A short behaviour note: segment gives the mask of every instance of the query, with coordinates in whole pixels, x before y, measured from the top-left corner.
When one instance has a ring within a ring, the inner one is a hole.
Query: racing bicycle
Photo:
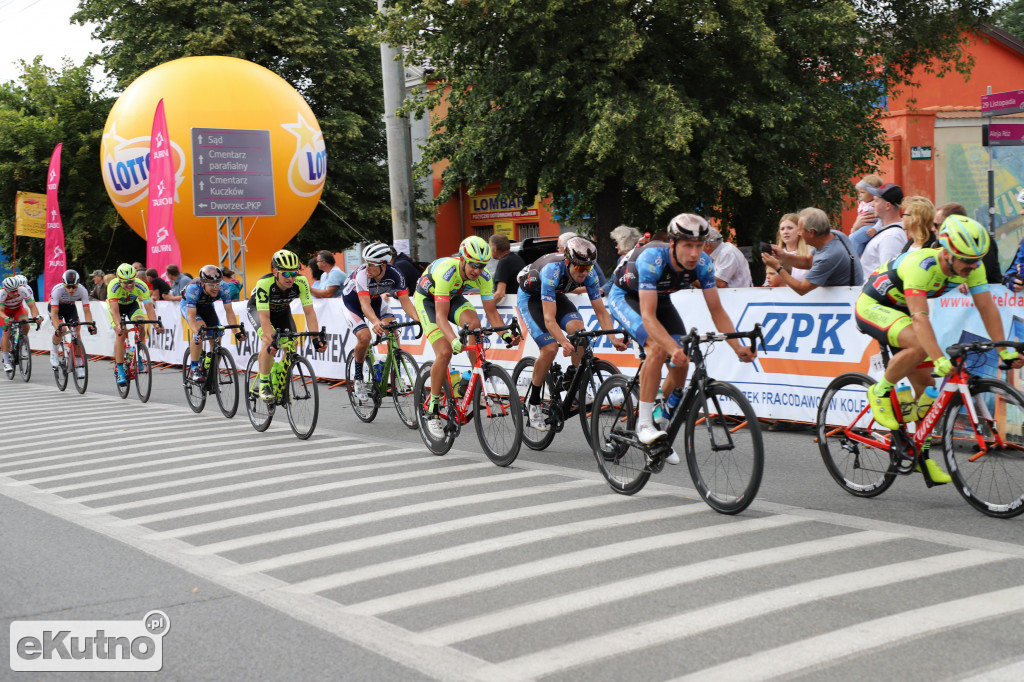
[[[124,363],[127,380],[123,386],[117,383],[117,363],[113,363],[114,378],[118,393],[122,399],[126,399],[130,391],[131,382],[134,382],[140,401],[144,403],[148,401],[152,387],[151,361],[148,347],[145,342],[139,341],[142,325],[162,325],[160,316],[156,320],[142,319],[130,319],[122,315],[120,324],[126,329]]]
[[[276,330],[267,352],[273,355],[280,349],[281,355],[273,364],[269,375],[274,398],[273,402],[264,402],[259,395],[259,350],[248,359],[246,370],[246,408],[250,422],[256,431],[263,432],[269,427],[277,406],[285,407],[291,428],[297,437],[304,440],[311,436],[317,424],[319,399],[316,375],[309,361],[295,350],[298,340],[305,338],[316,338],[322,341],[326,340],[326,329],[322,328],[320,332],[295,332],[288,330]]]
[[[92,334],[96,334],[96,327],[95,322],[79,322],[70,323],[63,322],[58,325],[57,332],[61,337],[61,343],[58,350],[58,363],[53,369],[56,383],[60,391],[64,391],[67,387],[69,374],[73,377],[76,390],[81,394],[85,393],[88,383],[88,359],[83,345],[79,335],[79,328],[86,325]]]
[[[196,333],[196,337],[210,339],[213,345],[208,351],[205,343],[201,345],[199,364],[200,377],[196,379],[189,379],[189,372],[191,361],[190,350],[186,348],[182,362],[182,382],[187,401],[193,412],[200,413],[204,408],[208,394],[213,394],[223,415],[227,418],[232,418],[237,412],[240,389],[237,368],[232,355],[220,344],[224,330],[237,329],[236,338],[244,338],[244,324],[210,326],[202,325]]]
[[[38,332],[42,321],[41,315],[36,317],[19,320],[5,318],[5,323],[9,328],[11,369],[5,371],[9,380],[13,380],[16,372],[20,374],[24,382],[28,382],[31,378],[32,366],[32,355],[28,336],[21,333],[21,325],[35,323]]]
[[[1003,346],[1024,352],[1023,342],[976,341],[951,345],[945,350],[954,367],[941,382],[937,397],[917,423],[902,423],[893,432],[875,422],[865,392],[876,380],[862,373],[846,373],[833,380],[825,389],[817,414],[817,438],[821,456],[830,475],[844,490],[858,497],[875,497],[888,489],[899,475],[909,475],[919,470],[927,488],[935,485],[928,474],[922,450],[930,437],[932,448],[941,447],[953,485],[970,505],[987,516],[1009,518],[1024,513],[1024,394],[1002,380],[978,376],[975,371],[989,362],[985,355]],[[904,413],[894,390],[890,394],[897,415]]]
[[[414,391],[420,435],[430,452],[439,456],[446,454],[451,448],[463,425],[474,419],[479,443],[487,456],[496,466],[507,467],[515,461],[521,447],[523,431],[523,414],[514,382],[505,369],[485,360],[485,340],[488,335],[509,330],[514,337],[520,333],[517,319],[513,319],[510,325],[471,330],[466,324],[459,331],[459,338],[465,350],[476,351],[476,361],[472,369],[472,375],[461,398],[455,399],[447,373],[439,395],[439,415],[444,424],[444,436],[438,440],[432,437],[427,427],[431,380],[432,361],[421,366]],[[476,343],[468,344],[468,338],[471,334],[476,336]]]
[[[382,324],[385,334],[372,342],[363,363],[362,372],[366,386],[366,395],[363,400],[355,393],[355,351],[350,351],[346,359],[346,388],[354,413],[361,421],[369,423],[374,420],[385,396],[390,391],[400,420],[410,429],[416,429],[415,401],[413,392],[419,367],[411,354],[401,349],[395,332],[399,329],[420,324],[415,320],[403,323],[395,322]],[[376,360],[372,348],[386,341],[387,351],[383,360]],[[419,339],[423,332],[421,327],[415,338]]]
[[[709,353],[714,343],[734,339],[747,339],[752,343],[763,338],[759,324],[747,332],[698,334],[695,328],[680,342],[694,367],[685,394],[671,415],[665,436],[646,446],[638,440],[635,432],[638,415],[640,367],[631,379],[619,374],[601,384],[594,401],[594,414],[591,421],[593,451],[602,474],[615,492],[630,496],[642,489],[652,474],[661,472],[678,432],[683,429],[686,462],[694,485],[701,498],[715,511],[725,514],[736,514],[747,508],[756,497],[763,474],[764,452],[761,428],[755,412],[741,391],[732,384],[708,377],[702,344],[707,344]],[[647,354],[640,348],[641,368]]]

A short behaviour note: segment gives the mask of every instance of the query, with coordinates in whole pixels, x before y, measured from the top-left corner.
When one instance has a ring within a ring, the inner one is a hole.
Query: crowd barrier
[[[716,344],[706,360],[710,376],[732,382],[746,395],[759,417],[813,422],[822,392],[831,379],[845,372],[856,371],[881,376],[881,361],[877,343],[856,329],[853,306],[860,289],[855,287],[818,288],[802,298],[787,288],[719,289],[723,305],[740,331],[761,323],[766,344],[754,363],[740,364],[727,343]],[[314,299],[319,324],[327,329],[328,348],[320,355],[307,345],[302,349],[320,378],[344,379],[346,354],[355,345],[343,316],[341,299]],[[931,319],[942,347],[961,341],[984,338],[984,329],[970,297],[955,292],[931,301]],[[162,301],[154,303],[166,330],[160,335],[151,330],[150,347],[153,361],[180,364],[187,347],[186,326],[176,303]],[[1009,338],[1024,341],[1024,297],[995,284],[991,289]],[[706,332],[715,329],[699,290],[676,292],[672,299],[687,326]],[[113,355],[113,336],[105,303],[94,302],[91,306],[98,330],[97,336],[84,336],[87,352],[92,355]],[[487,357],[511,370],[520,358],[537,353],[531,338],[510,351],[494,336]],[[595,356],[609,360],[629,375],[640,362],[634,349],[617,353],[606,336],[595,347]],[[402,346],[422,363],[434,357],[424,338],[415,339],[416,327],[402,329]],[[250,327],[247,339],[240,344],[228,335],[224,343],[242,369],[255,348],[256,338]],[[598,328],[598,321],[586,296],[569,296],[577,306],[588,329]],[[45,322],[42,328],[29,334],[34,349],[49,349],[50,327]],[[498,309],[506,325],[517,312],[508,297]],[[305,321],[298,301],[293,301],[292,310],[299,331],[305,331]],[[469,369],[469,358],[464,354],[453,359],[453,369]],[[248,329],[244,301],[231,304]],[[396,302],[391,303],[398,319],[408,319]],[[1021,386],[1021,372],[1015,372],[1010,381]],[[478,297],[469,296],[484,319]],[[222,304],[217,302],[218,314],[225,320]]]

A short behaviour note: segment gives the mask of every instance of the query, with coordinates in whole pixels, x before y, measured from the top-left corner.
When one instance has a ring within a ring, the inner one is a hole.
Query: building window
[[[517,225],[518,229],[518,236],[519,242],[528,238],[535,238],[539,237],[539,223],[520,223]]]
[[[476,236],[480,237],[486,241],[492,236],[494,232],[493,225],[487,225],[485,226],[477,226],[474,228]]]

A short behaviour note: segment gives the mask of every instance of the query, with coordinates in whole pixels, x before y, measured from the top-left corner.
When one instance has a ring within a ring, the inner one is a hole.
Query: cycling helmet
[[[210,264],[202,267],[199,274],[200,281],[203,283],[217,283],[221,282],[223,277],[221,270],[218,266]]]
[[[272,266],[281,270],[297,270],[301,268],[302,264],[296,254],[290,251],[282,249],[273,254],[272,261]]]
[[[960,215],[949,215],[944,220],[939,231],[938,238],[941,245],[955,257],[966,259],[979,259],[988,252],[990,244],[990,237],[988,231],[978,222],[968,217]]]
[[[363,250],[362,255],[364,261],[370,264],[390,263],[392,260],[392,255],[390,246],[382,242],[378,241],[369,245]]]
[[[72,269],[69,269],[63,273],[62,280],[63,284],[70,286],[75,286],[79,284],[80,278],[78,272]]]
[[[478,236],[469,236],[461,242],[459,252],[462,259],[475,262],[485,263],[491,259],[491,251],[487,242]]]
[[[121,280],[131,280],[135,278],[137,274],[136,269],[129,263],[123,263],[116,269],[116,277]]]
[[[19,285],[17,278],[14,276],[9,276],[3,280],[3,286],[6,290],[11,291],[15,291],[18,289]]]
[[[14,275],[19,285],[28,286],[29,283],[27,277],[22,274]]]
[[[699,215],[687,213],[683,213],[672,218],[668,225],[667,230],[670,239],[677,240],[677,239],[697,241],[705,241],[709,234],[709,226],[707,221]]]
[[[595,262],[597,255],[597,250],[595,244],[586,238],[577,236],[569,239],[565,246],[564,251],[565,259],[571,263],[578,265],[591,265]]]

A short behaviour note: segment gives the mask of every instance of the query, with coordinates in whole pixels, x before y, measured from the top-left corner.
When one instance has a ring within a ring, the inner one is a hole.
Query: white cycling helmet
[[[3,280],[3,287],[7,290],[12,292],[17,290],[20,285],[16,276],[9,276]]]
[[[383,263],[390,263],[392,259],[391,249],[388,245],[382,242],[376,242],[369,245],[363,250],[362,255],[363,260],[369,264],[377,265]]]

